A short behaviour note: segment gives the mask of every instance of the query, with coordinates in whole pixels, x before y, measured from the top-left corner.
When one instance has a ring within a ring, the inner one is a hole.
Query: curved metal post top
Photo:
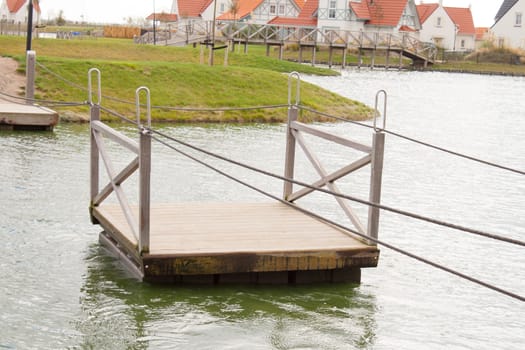
[[[289,72],[288,81],[288,105],[291,105],[292,95],[292,79],[294,76],[297,80],[296,90],[295,105],[298,105],[300,101],[300,86],[301,78],[299,73],[295,71],[294,71],[290,73]]]
[[[376,114],[374,118],[373,127],[376,132],[381,130],[385,130],[386,126],[387,108],[387,92],[384,90],[380,90],[376,93],[375,100],[375,112]],[[379,117],[378,114],[378,102],[380,94],[384,94],[383,115],[383,125],[382,129],[378,129],[376,125],[377,118]]]
[[[93,104],[92,97],[92,92],[93,94],[92,87],[92,73],[95,72],[97,73],[97,105],[100,105],[101,101],[101,73],[99,69],[97,68],[92,68],[88,70],[88,100],[89,104]]]
[[[140,129],[141,125],[141,114],[140,93],[141,91],[145,91],[147,100],[146,102],[147,114],[147,127],[150,128],[151,126],[151,111],[150,92],[149,88],[145,87],[146,86],[142,86],[136,89],[136,109],[137,125]]]

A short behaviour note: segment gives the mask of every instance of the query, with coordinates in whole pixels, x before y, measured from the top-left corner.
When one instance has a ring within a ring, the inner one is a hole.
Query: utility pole
[[[156,45],[156,22],[155,5],[155,0],[153,0],[153,44]]]
[[[26,47],[26,51],[30,51],[31,50],[32,36],[32,31],[33,23],[32,25],[33,19],[33,0],[29,0],[28,9],[28,19],[27,28]]]

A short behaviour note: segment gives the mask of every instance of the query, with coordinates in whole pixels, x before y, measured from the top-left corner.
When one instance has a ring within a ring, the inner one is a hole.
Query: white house
[[[249,22],[257,24],[265,24],[269,22],[273,19],[280,16],[289,18],[294,18],[298,16],[304,4],[303,0],[238,0],[238,8],[235,13],[231,11],[229,7],[227,7],[225,12],[218,17],[220,21],[232,21]],[[310,2],[315,0],[306,0]]]
[[[27,0],[0,0],[0,20],[5,21],[9,23],[26,23],[28,16],[28,11]],[[34,19],[34,23],[38,23],[39,21],[41,11],[39,6],[38,1],[33,1],[34,7],[33,17]]]
[[[517,48],[525,49],[525,25],[523,16],[525,13],[525,0],[504,0],[495,18],[495,23],[491,28],[492,32],[497,44],[501,47],[505,46]]]
[[[408,31],[417,32],[420,27],[416,8],[414,0],[306,0],[300,11],[298,16],[278,16],[270,21],[269,23],[275,24],[313,26],[325,31],[330,30],[336,30],[357,31],[361,30],[394,33],[402,31]]]
[[[474,51],[476,44],[476,33],[470,8],[443,7],[442,0],[437,3],[416,5],[421,23],[421,28],[419,38],[421,41],[432,42],[437,46],[446,50],[457,51]]]

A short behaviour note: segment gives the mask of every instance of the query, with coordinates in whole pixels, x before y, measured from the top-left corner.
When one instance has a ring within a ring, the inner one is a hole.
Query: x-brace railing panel
[[[135,141],[117,133],[99,121],[92,121],[92,126],[91,131],[99,153],[102,158],[109,181],[103,190],[97,194],[93,201],[93,205],[98,205],[113,192],[116,194],[117,199],[131,231],[137,244],[139,240],[139,233],[137,221],[132,211],[129,201],[122,188],[121,185],[138,167],[138,162],[139,146]],[[107,151],[103,136],[104,136],[124,146],[135,153],[138,156],[128,164],[121,172],[117,173],[114,168],[113,163]]]
[[[150,182],[151,160],[151,106],[149,89],[145,87],[139,87],[136,91],[136,107],[137,123],[139,134],[139,143],[132,139],[104,124],[100,119],[101,84],[100,79],[100,70],[93,68],[88,71],[88,88],[89,94],[88,101],[90,105],[91,119],[91,174],[90,178],[91,186],[91,203],[92,221],[96,221],[93,210],[103,202],[110,194],[115,193],[119,204],[133,237],[128,237],[138,248],[137,253],[141,254],[149,252],[150,238]],[[132,152],[135,156],[120,172],[116,171],[105,144],[105,140],[110,140],[122,146]],[[139,194],[138,215],[137,219],[121,186],[129,177],[138,171],[139,175]],[[140,92],[145,92],[147,99],[146,105],[147,109],[147,127],[142,126]],[[99,169],[100,157],[110,181],[99,191],[99,184],[100,178]],[[92,89],[91,78],[93,72],[98,73],[98,100],[95,104],[92,100]]]
[[[284,175],[286,179],[283,188],[283,200],[293,202],[323,187],[327,187],[332,193],[337,202],[350,220],[360,235],[370,237],[367,241],[371,245],[378,236],[379,218],[379,209],[381,190],[384,146],[384,133],[386,114],[386,93],[383,89],[376,94],[375,109],[378,114],[378,102],[380,95],[384,93],[383,127],[379,129],[374,118],[372,146],[365,145],[360,143],[305,124],[297,121],[300,108],[300,75],[296,72],[289,74],[288,85],[288,117]],[[348,200],[342,197],[342,193],[335,182],[345,176],[362,168],[370,164],[370,188],[368,201],[369,203],[367,223],[366,228],[349,204]],[[364,153],[361,157],[333,172],[329,173],[324,167],[320,159],[307,144],[303,136],[305,133]],[[298,144],[320,177],[309,186],[303,186],[298,191],[293,191],[295,162],[296,144]],[[292,103],[293,96],[292,92],[293,78],[296,78],[296,85],[295,102]]]
[[[334,193],[341,195],[342,193],[339,188],[335,183],[335,181],[328,181],[329,176],[333,177],[333,174],[328,173],[315,153],[306,143],[300,131],[292,128],[292,133],[308,159],[321,178],[319,182],[326,186]],[[345,199],[338,196],[334,196],[337,202],[356,228],[358,232],[365,234],[366,230],[357,215]],[[363,166],[369,164],[367,161]],[[369,153],[366,158],[369,158]]]

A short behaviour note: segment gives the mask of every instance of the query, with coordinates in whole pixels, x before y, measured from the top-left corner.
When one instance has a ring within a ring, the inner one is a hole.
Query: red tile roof
[[[178,0],[178,15],[181,17],[198,17],[209,7],[213,0]]]
[[[370,20],[367,24],[371,25],[384,26],[397,26],[399,23],[404,10],[407,4],[407,0],[365,0],[367,1],[370,14]]]
[[[454,23],[458,26],[458,34],[470,34],[474,35],[476,33],[473,20],[472,14],[470,8],[462,8],[448,7],[444,7],[445,10]]]
[[[420,22],[422,25],[439,6],[439,4],[435,3],[433,4],[421,4],[416,6],[419,19],[420,19]]]
[[[305,0],[305,1],[300,12],[298,16],[298,18],[313,18],[318,8],[319,4],[319,0]]]
[[[225,13],[218,17],[219,20],[239,20],[244,18],[251,14],[264,0],[239,0],[239,7],[237,12],[235,15],[235,19],[233,14],[229,11]]]
[[[353,11],[359,19],[369,20],[371,18],[367,1],[355,2],[351,1],[349,5]]]
[[[301,18],[281,17],[276,17],[269,21],[268,24],[277,25],[286,25],[295,26],[302,27],[300,26],[313,27],[311,26],[316,27],[317,25],[317,18]]]
[[[252,13],[264,0],[239,0],[239,8],[235,17],[236,20],[242,19],[246,17]],[[303,9],[306,2],[315,1],[313,0],[292,0],[300,10]],[[234,16],[228,11],[217,18],[220,20],[234,20]],[[315,0],[317,4],[318,4],[318,0]],[[317,5],[316,8],[317,10]]]
[[[26,4],[27,0],[7,0],[7,6],[10,13],[16,13]],[[36,12],[40,13],[41,11],[38,1],[33,1],[33,7]]]
[[[486,39],[486,36],[489,31],[489,28],[487,27],[477,27],[475,28],[476,34],[476,40],[482,40]]]
[[[296,18],[290,17],[276,17],[267,23],[269,24],[280,25],[305,26],[311,27],[313,26],[317,26],[317,22],[318,24],[316,13],[318,8],[319,0],[306,0],[304,3],[300,12]]]

